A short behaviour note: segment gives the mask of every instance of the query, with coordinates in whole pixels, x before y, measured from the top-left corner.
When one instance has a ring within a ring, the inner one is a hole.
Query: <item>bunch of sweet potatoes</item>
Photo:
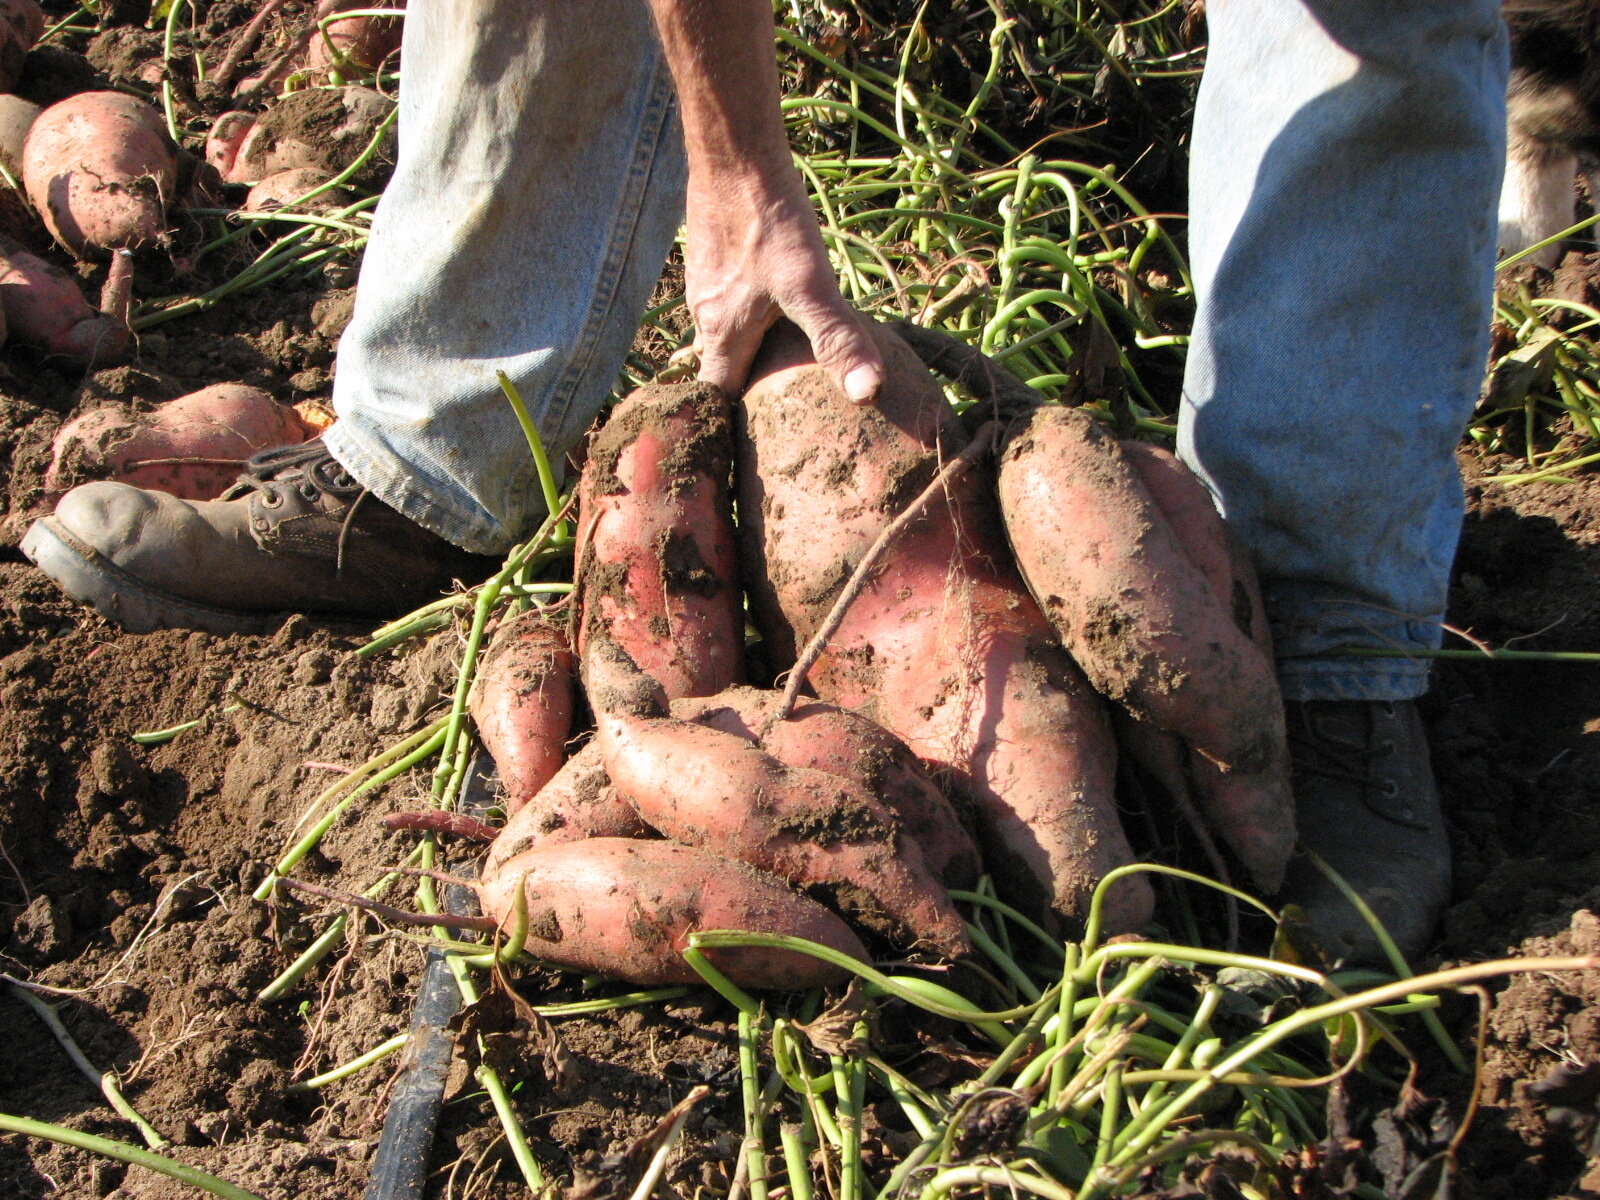
[[[486,664],[473,709],[504,776],[511,819],[488,853],[484,895],[501,920],[509,919],[523,870],[528,904],[573,921],[583,899],[558,882],[630,848],[607,888],[644,910],[681,883],[674,868],[641,884],[644,855],[694,853],[742,866],[717,882],[741,897],[788,883],[794,901],[763,910],[770,931],[816,927],[815,901],[880,943],[956,957],[968,949],[963,925],[944,891],[987,869],[1007,896],[1033,910],[1081,920],[1098,881],[1135,857],[1120,823],[1116,793],[1118,742],[1181,799],[1192,799],[1262,888],[1275,889],[1294,839],[1281,711],[1256,581],[1201,484],[1165,450],[1118,441],[1084,412],[1032,407],[1002,430],[986,426],[971,470],[939,474],[972,440],[914,354],[887,330],[877,332],[890,377],[874,406],[855,406],[837,391],[794,328],[771,334],[729,426],[725,398],[704,384],[645,388],[621,403],[595,440],[580,488],[577,594],[568,617],[595,736],[571,759],[573,659],[559,630],[536,617],[508,624]],[[827,635],[806,680],[817,695],[786,712],[776,693],[744,686],[742,592],[764,641],[765,669],[783,673],[820,629]],[[705,921],[667,928],[652,918],[649,934],[618,932],[610,968],[639,981],[682,977],[681,938]],[[1139,876],[1126,876],[1106,896],[1105,927],[1131,930],[1149,917],[1154,896]],[[546,937],[527,944],[555,962],[597,969]],[[882,546],[874,544],[915,499],[919,514]]]

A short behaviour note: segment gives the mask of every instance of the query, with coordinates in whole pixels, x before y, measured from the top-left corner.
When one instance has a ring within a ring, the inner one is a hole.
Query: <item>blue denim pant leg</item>
[[[682,218],[685,169],[672,89],[644,0],[414,0],[407,13],[397,168],[378,208],[358,284],[354,314],[340,345],[333,396],[339,420],[325,437],[335,458],[374,495],[425,527],[474,552],[500,554],[544,514],[527,440],[495,381],[498,368],[514,379],[553,458],[576,443],[610,390]]]
[[[1437,647],[1464,504],[1454,453],[1476,399],[1487,349],[1495,244],[1495,211],[1503,160],[1507,53],[1497,0],[1211,0],[1210,51],[1195,122],[1191,174],[1191,254],[1199,305],[1180,412],[1179,453],[1205,478],[1260,571],[1288,699],[1409,699],[1427,688],[1426,661],[1329,655],[1334,648]]]

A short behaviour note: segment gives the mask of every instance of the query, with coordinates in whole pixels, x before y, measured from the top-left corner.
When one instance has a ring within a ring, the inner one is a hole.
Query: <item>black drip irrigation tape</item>
[[[422,1200],[445,1083],[453,1051],[453,1037],[446,1027],[459,1009],[461,996],[443,950],[429,950],[412,1013],[406,1064],[392,1092],[364,1200]],[[472,816],[484,817],[490,805],[490,761],[480,752],[472,764],[458,810]],[[452,915],[476,915],[478,903],[470,888],[448,883],[442,890],[442,909]],[[447,869],[459,874],[466,864],[456,863]]]

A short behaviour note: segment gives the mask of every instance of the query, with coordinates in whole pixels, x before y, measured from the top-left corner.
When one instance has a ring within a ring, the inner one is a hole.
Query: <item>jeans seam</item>
[[[641,219],[648,182],[673,111],[675,96],[660,56],[656,56],[648,104],[640,119],[641,134],[628,170],[626,202],[614,218],[606,256],[600,270],[588,316],[565,371],[552,393],[547,411],[553,418],[553,427],[558,431],[564,427],[577,387],[591,367],[599,338],[615,305],[617,290]]]

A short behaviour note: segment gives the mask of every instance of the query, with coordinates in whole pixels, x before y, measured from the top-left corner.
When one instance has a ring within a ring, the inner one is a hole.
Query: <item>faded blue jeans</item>
[[[1331,657],[1334,647],[1435,648],[1464,507],[1454,452],[1476,402],[1488,347],[1498,196],[1504,153],[1507,53],[1498,0],[1211,0],[1206,9],[1211,41],[1191,145],[1190,258],[1199,299],[1180,412],[1179,452],[1205,479],[1258,566],[1273,628],[1286,698],[1408,700],[1426,690],[1425,660]]]
[[[1193,137],[1191,255],[1200,300],[1180,419],[1180,451],[1209,483],[1263,574],[1289,698],[1408,699],[1425,689],[1426,667],[1416,661],[1327,657],[1334,646],[1436,646],[1463,503],[1452,452],[1471,411],[1484,361],[1504,129],[1505,46],[1495,0],[1210,0],[1211,52]],[[399,158],[363,266],[354,317],[340,348],[330,449],[351,474],[391,506],[469,550],[499,554],[542,516],[530,455],[493,375],[501,367],[516,381],[552,451],[572,446],[608,394],[681,216],[683,166],[667,75],[640,0],[413,0],[407,22]]]

